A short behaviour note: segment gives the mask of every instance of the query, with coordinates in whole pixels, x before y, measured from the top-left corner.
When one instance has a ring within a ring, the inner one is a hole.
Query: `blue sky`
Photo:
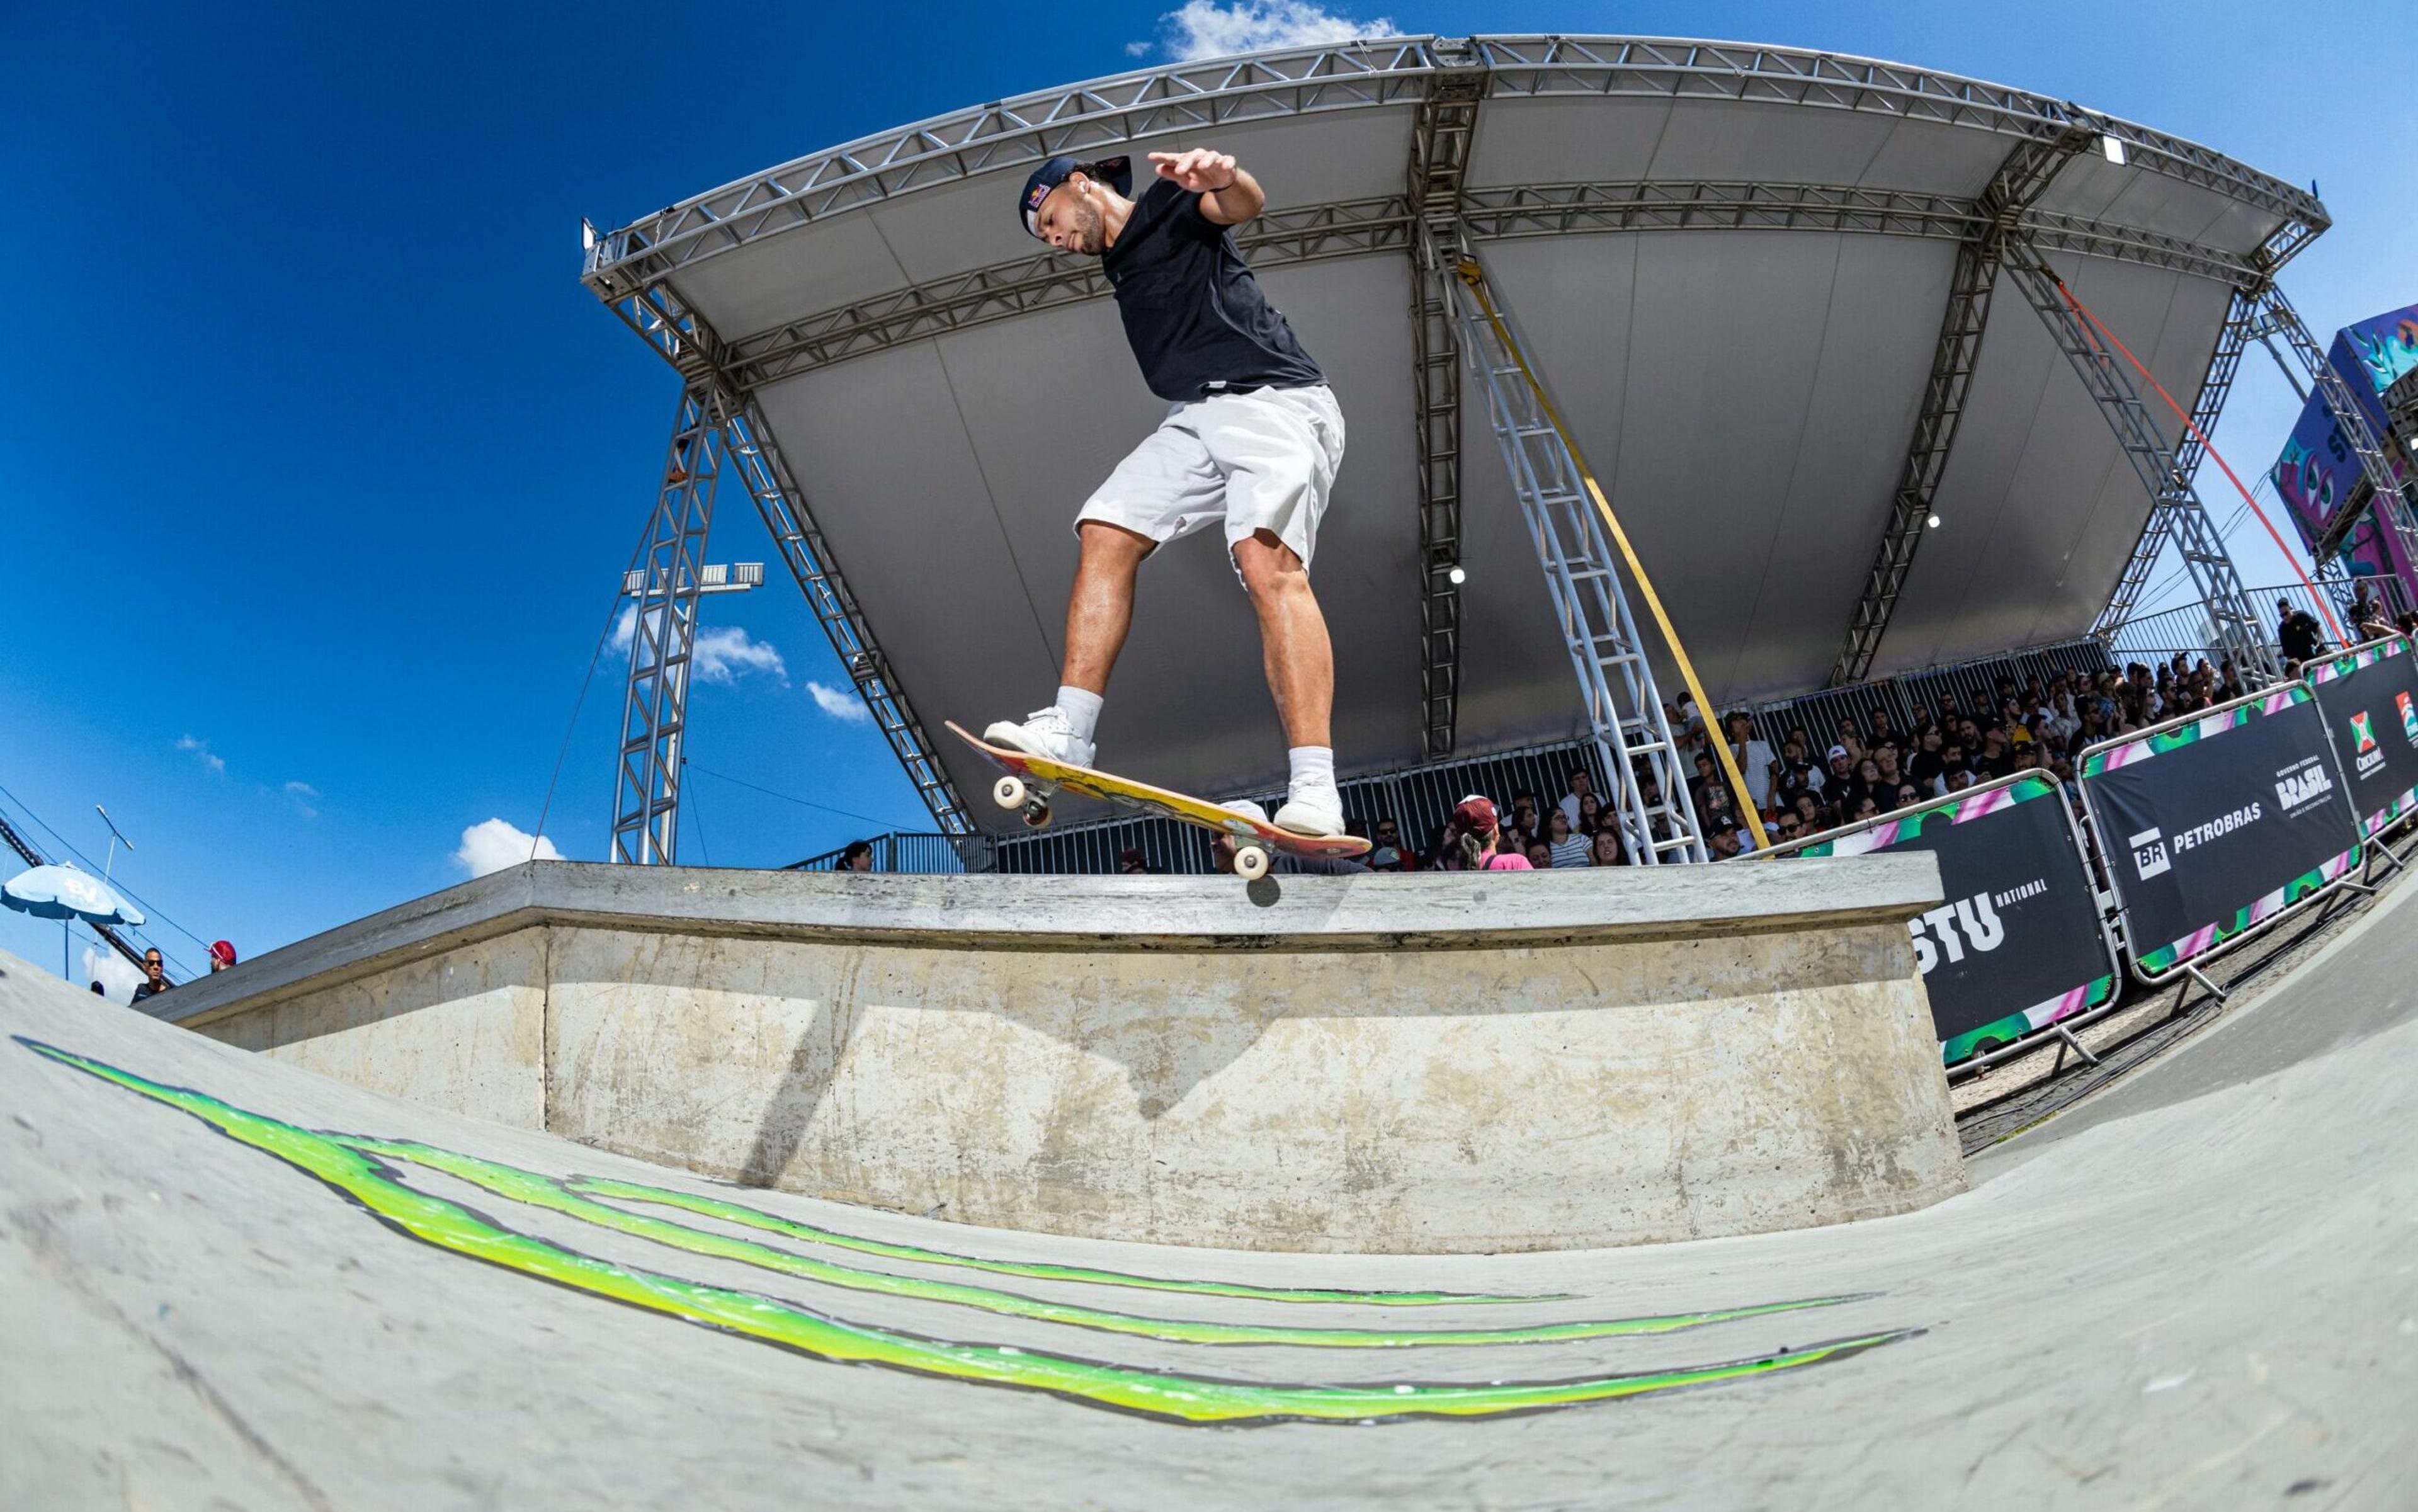
[[[676,383],[577,283],[579,217],[608,225],[805,151],[956,107],[1163,59],[1186,34],[1159,3],[1038,8],[800,6],[0,7],[12,85],[0,108],[0,188],[14,214],[0,263],[12,295],[12,359],[0,368],[0,557],[8,563],[0,703],[0,813],[38,815],[97,862],[107,837],[91,805],[103,802],[139,846],[122,872],[171,921],[151,932],[189,969],[220,936],[252,954],[459,880],[464,829],[492,818],[533,830],[584,674],[658,470]],[[2418,298],[2418,258],[2406,237],[2418,204],[2418,44],[2398,7],[2038,4],[1330,6],[1371,31],[1601,31],[1739,38],[1898,58],[2062,96],[2205,142],[2288,179],[2319,181],[2337,225],[2289,270],[2286,286],[2318,331]],[[827,711],[810,685],[846,686],[802,601],[780,582],[710,603],[732,676],[696,690],[686,860],[775,865],[923,815],[875,731]],[[609,652],[570,748],[546,829],[565,855],[603,855],[620,667]],[[2253,359],[2216,440],[2248,477],[2272,459],[2297,405],[2271,365]],[[57,929],[0,913],[0,948],[55,964]],[[2234,532],[2254,583],[2285,573],[2248,521]],[[1259,16],[1206,18],[1221,36],[1301,16],[1268,5]],[[770,556],[734,519],[714,559]],[[701,773],[701,768],[862,816],[832,815]]]

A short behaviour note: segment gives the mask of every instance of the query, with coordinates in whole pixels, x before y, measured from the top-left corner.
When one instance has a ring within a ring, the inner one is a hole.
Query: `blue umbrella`
[[[0,902],[10,909],[38,917],[60,919],[63,924],[63,976],[67,975],[67,921],[80,917],[93,924],[142,925],[146,917],[105,882],[69,865],[42,864],[23,872],[0,887]]]

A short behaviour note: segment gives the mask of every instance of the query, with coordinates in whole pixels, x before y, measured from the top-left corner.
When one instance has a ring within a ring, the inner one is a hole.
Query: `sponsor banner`
[[[2395,635],[2313,663],[2304,670],[2349,787],[2349,795],[2364,838],[2373,837],[2410,813],[2418,791],[2418,664],[2408,638]]]
[[[2066,803],[2056,781],[2026,774],[1811,841],[1779,854],[1820,856],[1927,849],[1937,856],[1947,902],[1907,923],[1948,1065],[2108,1001],[2117,989],[2115,962]]]
[[[2315,695],[2305,683],[2297,682],[2084,752],[2079,780],[2126,923],[2127,947],[2141,975],[2152,979],[2232,941],[2326,887],[2354,868],[2363,855],[2360,833]]]

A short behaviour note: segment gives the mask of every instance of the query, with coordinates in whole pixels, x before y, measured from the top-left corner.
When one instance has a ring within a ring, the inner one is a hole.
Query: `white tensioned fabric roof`
[[[1336,639],[1338,759],[1352,772],[1420,760],[1418,521],[1406,181],[1417,111],[1446,68],[1484,69],[1462,206],[1481,256],[1636,544],[1717,702],[1818,686],[1838,654],[1876,552],[1933,360],[1959,242],[1977,223],[1974,202],[2015,146],[2083,127],[2124,143],[2126,165],[2088,151],[2068,160],[2026,220],[2055,267],[2186,405],[2200,389],[2234,283],[2288,254],[2327,222],[2313,197],[2193,145],[2064,102],[1909,68],[1783,49],[1625,38],[1391,39],[1174,67],[986,106],[804,159],[679,205],[601,238],[588,283],[691,375],[709,365],[757,405],[894,675],[979,823],[1003,822],[980,796],[989,774],[939,727],[1022,714],[1051,696],[1076,552],[1069,522],[1090,489],[1158,420],[1092,264],[1049,253],[1022,232],[1010,202],[1046,155],[1212,145],[1239,156],[1270,193],[1251,260],[1340,395],[1351,442],[1312,573]],[[2101,415],[2011,281],[2001,280],[1954,451],[1875,674],[2086,634],[2141,533],[2150,505]],[[1100,730],[1113,768],[1208,795],[1269,787],[1285,770],[1248,606],[1213,539],[1183,541],[1145,565],[1140,605]],[[1585,715],[1475,382],[1463,382],[1461,755],[1476,755],[1582,733]],[[677,350],[664,339],[666,312],[688,330]],[[728,541],[744,495],[722,505]]]

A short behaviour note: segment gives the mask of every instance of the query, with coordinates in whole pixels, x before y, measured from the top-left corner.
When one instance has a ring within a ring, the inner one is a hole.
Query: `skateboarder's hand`
[[[1237,179],[1238,172],[1234,157],[1208,149],[1188,149],[1180,153],[1153,152],[1147,155],[1157,173],[1188,191],[1213,193],[1233,187]]]

